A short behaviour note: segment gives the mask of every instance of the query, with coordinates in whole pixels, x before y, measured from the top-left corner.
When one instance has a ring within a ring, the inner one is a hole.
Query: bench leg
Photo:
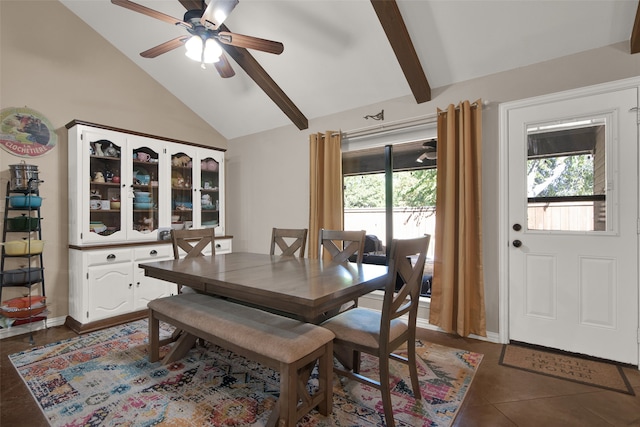
[[[150,362],[155,362],[159,360],[159,319],[154,316],[154,311],[149,308],[149,319],[148,324],[149,328],[148,349],[148,357]]]
[[[278,426],[295,426],[297,421],[298,382],[298,367],[294,364],[289,364],[281,363],[280,376],[280,396],[278,402],[280,419]]]
[[[278,422],[280,418],[280,410],[279,401],[277,401],[266,423],[266,427],[275,427],[279,425]]]
[[[333,342],[330,341],[303,360],[290,364],[280,363],[280,396],[276,406],[269,418],[266,426],[273,426],[277,421],[277,426],[295,426],[299,418],[317,406],[320,413],[325,416],[331,415],[332,410],[333,382]],[[318,361],[319,375],[319,389],[314,395],[310,395],[307,389],[307,384],[316,361]],[[300,399],[303,404],[298,405]]]

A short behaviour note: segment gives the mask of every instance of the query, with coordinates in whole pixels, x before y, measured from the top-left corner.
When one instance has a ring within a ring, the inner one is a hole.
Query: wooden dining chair
[[[181,259],[180,248],[187,254],[183,258],[190,258],[203,255],[203,250],[210,244],[213,257],[215,253],[214,235],[215,231],[213,228],[206,228],[204,229],[193,229],[171,230],[171,237],[173,248],[174,259]],[[178,293],[189,292],[195,292],[186,284],[182,284],[178,283]]]
[[[191,258],[199,256],[203,256],[203,251],[210,243],[211,247],[211,255],[215,256],[215,246],[214,242],[215,230],[212,228],[207,228],[203,229],[193,229],[171,230],[171,238],[173,249],[174,259],[181,259],[180,248],[185,252],[184,258]],[[190,287],[188,283],[177,283],[179,294],[184,293],[195,293],[196,291]],[[183,331],[180,329],[176,328],[171,337],[170,341],[176,341]]]
[[[270,252],[271,255],[275,255],[276,245],[280,251],[282,256],[294,256],[297,251],[300,258],[304,258],[308,229],[290,229],[272,228],[272,234]]]
[[[347,262],[352,255],[356,254],[356,262],[361,263],[363,259],[366,230],[354,231],[333,230],[319,229],[318,249],[319,259],[322,259],[323,249],[329,253],[334,261],[339,262]]]
[[[352,358],[349,362],[351,369],[335,367],[333,372],[371,386],[380,390],[382,397],[386,425],[391,427],[395,426],[391,402],[389,366],[389,358],[408,364],[414,398],[418,401],[421,397],[417,371],[415,343],[416,339],[416,322],[421,283],[430,236],[426,235],[419,238],[399,240],[394,238],[391,245],[389,267],[386,282],[382,311],[358,307],[344,312],[320,324],[335,333],[334,346],[334,354],[344,354],[344,349],[348,350]],[[360,375],[360,357],[361,351],[376,356],[379,361],[379,381]],[[407,347],[407,358],[393,352],[406,342]],[[399,275],[404,284],[396,292],[396,279]],[[408,314],[408,321],[400,317]]]

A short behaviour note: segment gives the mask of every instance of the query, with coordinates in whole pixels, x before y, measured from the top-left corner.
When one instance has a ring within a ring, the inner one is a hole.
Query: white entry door
[[[611,89],[607,92],[583,90],[568,97],[551,97],[532,100],[508,110],[507,119],[508,155],[509,283],[509,339],[632,364],[638,364],[638,303],[638,125],[637,121],[638,91],[636,87]]]

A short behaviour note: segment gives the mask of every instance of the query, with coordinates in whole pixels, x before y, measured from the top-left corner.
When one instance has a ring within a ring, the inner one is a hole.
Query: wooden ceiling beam
[[[395,0],[371,0],[371,2],[406,78],[415,98],[418,104],[431,100],[431,89],[410,37],[403,19],[397,4]]]
[[[186,10],[203,10],[203,2],[200,0],[179,0],[180,3],[184,6]]]
[[[292,101],[275,82],[253,56],[249,53],[247,49],[220,43],[221,46],[236,62],[272,100],[299,129],[303,130],[308,128],[308,120]],[[223,23],[220,27],[221,31],[230,31]]]
[[[638,7],[636,14],[635,21],[632,32],[630,40],[630,54],[640,53],[640,1]]]

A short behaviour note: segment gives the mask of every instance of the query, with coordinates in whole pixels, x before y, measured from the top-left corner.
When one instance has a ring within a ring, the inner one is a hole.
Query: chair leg
[[[389,359],[388,355],[381,354],[379,358],[380,389],[385,417],[387,427],[395,427],[395,421],[394,421],[389,382],[390,381],[389,370]]]
[[[416,401],[421,400],[421,393],[418,379],[417,364],[415,344],[415,339],[408,341],[408,351],[407,356],[410,375],[414,397]]]
[[[355,373],[359,373],[360,371],[361,357],[361,352],[357,351],[354,350],[352,354],[352,371]]]

